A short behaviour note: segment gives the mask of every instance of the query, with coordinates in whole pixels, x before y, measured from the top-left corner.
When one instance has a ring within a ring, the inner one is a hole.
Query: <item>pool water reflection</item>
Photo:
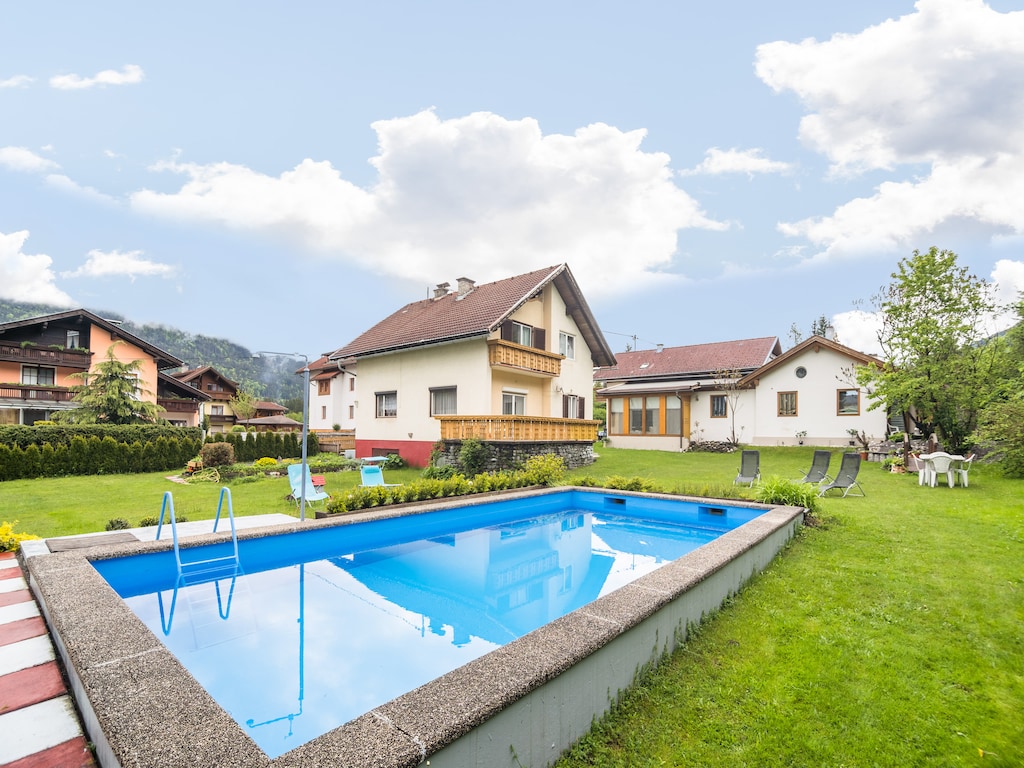
[[[360,547],[327,556],[321,550],[304,557],[303,547],[287,546],[287,554],[275,549],[271,566],[244,556],[237,572],[174,589],[173,578],[157,577],[148,588],[138,569],[99,560],[95,565],[139,617],[270,758],[279,755],[596,599],[679,557],[745,521],[703,520],[695,527],[576,509],[529,517],[399,543]]]

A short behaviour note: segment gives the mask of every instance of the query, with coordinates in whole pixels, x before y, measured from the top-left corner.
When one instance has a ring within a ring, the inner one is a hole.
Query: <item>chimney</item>
[[[663,350],[664,349],[664,345],[660,343],[656,345],[656,353],[660,354]]]
[[[475,288],[475,281],[465,277],[458,277],[457,282],[458,287],[457,289],[458,297],[460,298],[468,294]]]
[[[437,284],[434,290],[433,297],[436,300],[442,298],[448,294],[450,285],[447,281]]]

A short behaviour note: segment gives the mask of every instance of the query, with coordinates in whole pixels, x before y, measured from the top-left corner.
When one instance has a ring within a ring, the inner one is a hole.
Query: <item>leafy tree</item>
[[[980,442],[992,442],[1001,456],[1004,470],[1008,476],[1024,477],[1024,299],[1017,304],[1017,314],[1022,319],[1001,338],[993,341],[1005,346],[1005,367],[1001,374],[993,377],[993,399],[981,414],[975,438]]]
[[[239,388],[234,396],[229,402],[229,406],[238,419],[245,420],[251,419],[255,415],[257,408],[257,399],[251,392],[244,388]]]
[[[141,387],[142,383],[138,377],[141,361],[122,362],[115,357],[114,353],[117,342],[108,349],[106,360],[96,365],[95,370],[71,374],[70,378],[83,382],[72,387],[73,398],[80,406],[72,410],[62,411],[55,415],[56,420],[85,423],[128,424],[154,422],[161,410],[155,403],[143,400],[139,396],[152,394]]]
[[[819,315],[819,317],[812,322],[810,330],[810,336],[816,336],[827,337],[829,333],[829,329],[831,325],[828,318],[824,315]],[[793,342],[794,347],[803,340],[803,334],[795,323],[792,323],[789,331],[789,335]]]
[[[874,394],[871,410],[883,404],[909,415],[913,423],[926,435],[936,431],[947,447],[957,452],[964,448],[991,393],[990,374],[1001,365],[1003,345],[983,344],[982,324],[995,307],[987,283],[957,264],[956,253],[931,247],[925,254],[915,250],[912,256],[900,260],[892,282],[874,298],[883,320],[878,336],[885,365],[880,368],[868,366],[857,368],[858,382]]]

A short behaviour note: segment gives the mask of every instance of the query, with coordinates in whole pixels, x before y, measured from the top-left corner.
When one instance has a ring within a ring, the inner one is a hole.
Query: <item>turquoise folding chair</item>
[[[291,487],[291,495],[296,504],[299,504],[302,496],[302,464],[294,464],[288,466],[288,474]],[[327,501],[331,496],[324,491],[315,487],[307,464],[306,468],[305,487],[305,499],[307,503],[311,504],[318,501]]]
[[[366,465],[360,467],[361,483],[361,487],[396,487],[401,484],[385,483],[381,467],[376,465]]]

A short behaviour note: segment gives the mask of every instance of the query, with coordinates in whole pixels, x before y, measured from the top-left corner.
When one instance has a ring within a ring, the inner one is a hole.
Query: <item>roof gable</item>
[[[455,291],[408,304],[328,356],[333,360],[365,356],[487,335],[499,327],[501,323],[550,283],[554,283],[598,364],[607,364],[614,358],[567,265],[563,264],[473,287],[467,291]]]
[[[883,361],[873,356],[863,353],[821,336],[813,335],[770,361],[760,368],[746,375],[738,382],[738,386],[744,386],[755,383],[757,379],[800,356],[809,352],[818,352],[823,349],[827,349],[849,358],[856,364],[883,366]]]

